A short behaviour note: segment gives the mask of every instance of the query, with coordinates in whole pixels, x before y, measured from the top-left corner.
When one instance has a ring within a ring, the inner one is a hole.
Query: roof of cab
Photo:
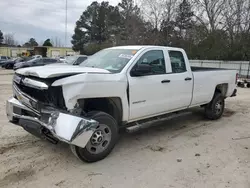
[[[156,47],[167,48],[176,49],[180,49],[180,48],[165,46],[150,45],[129,45],[127,46],[120,46],[110,47],[110,49],[126,49],[139,50],[143,48],[151,48]]]
[[[159,47],[162,48],[166,48],[168,50],[176,50],[180,51],[178,50],[184,50],[181,48],[171,47],[167,46],[163,46],[149,45],[130,45],[126,46],[118,46],[108,48],[110,49],[124,49],[135,50],[139,50],[147,48],[155,48]]]
[[[111,49],[128,49],[139,50],[143,48],[152,47],[166,47],[164,46],[160,46],[146,45],[131,45],[127,46],[119,46],[111,47]]]

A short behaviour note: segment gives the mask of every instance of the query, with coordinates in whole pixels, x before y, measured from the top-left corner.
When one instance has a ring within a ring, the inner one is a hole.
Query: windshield
[[[98,52],[91,56],[86,60],[82,63],[79,65],[81,66],[99,68],[104,69],[109,71],[113,73],[116,73],[121,72],[121,71],[126,65],[132,57],[136,54],[137,50],[129,49],[105,49]]]
[[[65,62],[69,64],[73,64],[76,60],[78,57],[76,56],[68,56],[65,58]]]

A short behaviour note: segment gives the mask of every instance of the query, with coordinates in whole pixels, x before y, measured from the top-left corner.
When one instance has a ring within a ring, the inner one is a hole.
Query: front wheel
[[[222,93],[215,93],[215,94],[211,102],[205,106],[205,115],[208,119],[215,120],[219,119],[222,115],[224,111],[225,106],[225,102],[224,97],[220,94]]]
[[[87,162],[95,162],[104,159],[111,152],[115,145],[118,139],[118,126],[116,121],[113,117],[106,113],[98,111],[94,111],[87,114],[88,117],[95,120],[99,122],[99,124],[89,141],[85,147],[86,148],[82,148],[77,146],[72,145],[70,146],[73,153],[81,160]]]

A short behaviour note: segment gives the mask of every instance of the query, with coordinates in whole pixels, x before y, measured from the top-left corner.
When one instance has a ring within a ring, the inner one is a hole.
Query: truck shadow
[[[168,150],[166,141],[170,141],[172,139],[178,139],[179,136],[183,136],[184,134],[189,133],[189,134],[185,136],[192,137],[198,137],[204,133],[206,129],[213,128],[211,127],[221,120],[213,121],[207,120],[204,116],[204,110],[200,108],[195,108],[191,110],[192,114],[187,115],[172,119],[152,124],[150,128],[143,129],[134,133],[130,133],[122,132],[120,135],[120,139],[113,151],[107,158],[97,163],[97,164],[109,161],[115,159],[121,155],[126,154],[133,156],[133,151],[138,151],[144,149],[148,149],[154,152],[164,152]],[[63,160],[70,161],[74,163],[83,163],[73,155],[70,150],[68,145],[63,143],[59,143],[58,145],[52,145],[52,147],[50,143],[44,141],[43,144],[44,150],[47,150],[46,153],[50,153],[53,152],[53,160]],[[225,109],[225,113],[222,118],[222,120],[224,116],[226,118],[236,113],[229,109]],[[88,163],[84,163],[85,165]]]
[[[212,127],[217,125],[223,118],[227,118],[235,114],[235,111],[229,110],[231,109],[226,109],[222,118],[216,121],[207,120],[204,116],[204,110],[201,108],[195,108],[191,110],[192,114],[187,115],[183,116],[173,119],[159,122],[160,123],[154,123],[151,128],[143,129],[134,133],[129,133],[123,132],[120,139],[119,143],[117,145],[116,150],[121,150],[120,148],[126,149],[128,147],[135,147],[136,149],[143,148],[148,148],[153,151],[163,151],[167,141],[171,140],[183,135],[190,137],[198,137],[207,134],[206,132]],[[154,145],[152,149],[151,145]]]

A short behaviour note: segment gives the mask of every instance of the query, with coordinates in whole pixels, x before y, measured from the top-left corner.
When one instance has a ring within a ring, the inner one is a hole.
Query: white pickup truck
[[[213,120],[220,118],[223,113],[226,97],[236,96],[236,88],[237,76],[236,71],[230,70],[207,68],[191,67],[184,49],[156,46],[122,46],[102,50],[90,57],[79,66],[50,66],[27,68],[17,70],[13,78],[13,97],[7,101],[6,109],[9,120],[15,124],[22,126],[26,131],[55,143],[61,141],[69,144],[74,154],[83,161],[94,162],[105,158],[112,150],[118,140],[119,129],[124,128],[130,131],[141,127],[150,121],[164,118],[190,108],[199,106],[204,107],[206,117]]]

